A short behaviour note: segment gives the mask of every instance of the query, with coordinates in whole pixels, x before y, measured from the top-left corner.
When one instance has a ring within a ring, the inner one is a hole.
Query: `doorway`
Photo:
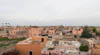
[[[32,55],[32,51],[29,51],[29,55]]]

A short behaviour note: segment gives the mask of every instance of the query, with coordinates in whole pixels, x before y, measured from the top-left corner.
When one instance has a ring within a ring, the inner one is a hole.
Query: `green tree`
[[[88,46],[81,45],[79,48],[80,51],[86,51],[86,53],[89,49]]]
[[[95,32],[97,33],[95,34],[100,36],[100,32]]]
[[[96,33],[97,31],[96,27],[92,27],[92,31]]]
[[[81,37],[84,38],[89,38],[93,37],[92,34],[92,33],[91,29],[87,26],[86,25],[83,29],[83,31]]]
[[[100,32],[98,31],[96,27],[92,27],[92,31],[95,33],[97,34],[95,35],[100,35]]]

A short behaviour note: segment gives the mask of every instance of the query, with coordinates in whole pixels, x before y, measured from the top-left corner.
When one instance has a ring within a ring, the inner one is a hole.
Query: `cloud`
[[[8,0],[10,1],[6,0],[0,0],[0,19],[1,19],[0,23],[7,22],[9,22],[13,25],[18,25],[16,24],[23,25],[100,25],[98,20],[100,20],[99,17],[100,19],[100,2],[99,4],[100,0]]]

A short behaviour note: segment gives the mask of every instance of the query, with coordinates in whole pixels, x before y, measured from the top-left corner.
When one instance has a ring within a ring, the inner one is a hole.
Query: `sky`
[[[94,26],[98,25],[96,26],[100,25],[100,0],[0,0],[0,25],[2,25],[2,23],[10,23],[12,25],[41,25],[39,26],[46,25],[67,25],[65,26],[69,25],[67,26],[73,25],[77,26],[82,25],[80,26],[85,25],[96,25]]]

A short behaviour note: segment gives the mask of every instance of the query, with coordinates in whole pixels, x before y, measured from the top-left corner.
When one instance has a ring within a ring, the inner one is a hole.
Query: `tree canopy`
[[[89,38],[93,37],[92,34],[92,33],[91,29],[87,26],[86,25],[83,29],[83,31],[81,37],[84,38]]]
[[[86,53],[89,49],[88,46],[81,45],[79,48],[80,51],[86,51]]]
[[[92,31],[96,33],[97,31],[96,27],[93,27]]]
[[[97,34],[95,35],[100,35],[100,32],[98,31],[96,27],[92,27],[92,31],[95,33]]]

